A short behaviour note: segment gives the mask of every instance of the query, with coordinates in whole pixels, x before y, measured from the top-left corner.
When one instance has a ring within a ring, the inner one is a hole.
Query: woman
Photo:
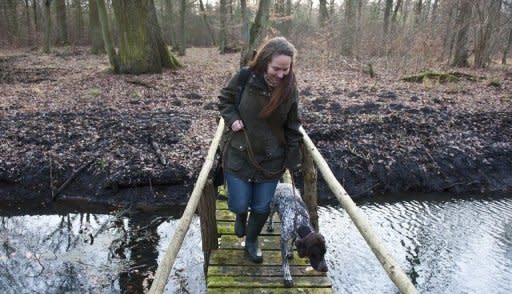
[[[245,248],[251,260],[260,264],[263,260],[258,243],[258,237],[270,211],[270,204],[278,182],[286,168],[292,171],[300,167],[300,155],[299,146],[302,136],[299,130],[300,124],[298,109],[298,92],[293,68],[296,51],[293,45],[283,37],[277,37],[269,40],[263,45],[249,65],[249,76],[238,103],[237,94],[240,73],[235,74],[226,87],[222,89],[219,98],[219,109],[227,127],[223,149],[224,168],[228,191],[228,208],[236,214],[235,233],[240,237],[246,235]],[[246,223],[249,207],[251,212],[247,224]]]

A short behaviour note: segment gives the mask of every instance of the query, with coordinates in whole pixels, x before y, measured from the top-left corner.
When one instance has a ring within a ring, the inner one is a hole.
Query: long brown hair
[[[285,37],[275,37],[264,43],[258,51],[254,59],[250,62],[249,66],[251,70],[263,74],[267,72],[268,65],[271,63],[273,57],[284,55],[291,57],[291,62],[289,72],[282,80],[272,93],[270,101],[266,104],[260,113],[259,116],[263,118],[267,118],[284,102],[291,97],[296,87],[296,80],[293,68],[294,61],[296,54],[296,49]]]

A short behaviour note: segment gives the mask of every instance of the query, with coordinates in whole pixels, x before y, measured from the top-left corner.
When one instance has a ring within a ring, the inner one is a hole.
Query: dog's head
[[[296,243],[295,243],[299,257],[303,258],[308,256],[311,266],[316,270],[322,272],[327,272],[328,270],[324,257],[326,250],[326,245],[324,237],[320,233],[314,232],[308,233],[308,235],[301,239],[297,239]]]

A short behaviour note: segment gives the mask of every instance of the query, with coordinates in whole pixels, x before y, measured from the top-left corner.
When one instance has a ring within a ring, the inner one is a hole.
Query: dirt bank
[[[238,54],[219,56],[214,49],[189,49],[183,61],[185,68],[160,74],[134,76],[109,74],[106,57],[89,55],[84,48],[66,48],[47,55],[26,51],[0,51],[0,198],[5,199],[26,199],[44,201],[87,198],[99,202],[171,205],[185,203],[192,189],[216,127],[216,94],[236,67]],[[340,181],[352,196],[401,191],[446,191],[460,193],[512,192],[512,75],[509,68],[465,72],[483,79],[462,79],[444,84],[429,80],[419,83],[401,82],[396,74],[388,73],[376,66],[378,76],[372,79],[353,66],[306,64],[298,64],[298,75],[301,91],[304,126]]]

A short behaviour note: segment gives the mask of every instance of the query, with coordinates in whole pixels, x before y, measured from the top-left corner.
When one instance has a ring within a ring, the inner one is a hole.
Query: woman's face
[[[268,64],[266,73],[273,83],[278,85],[285,76],[289,74],[292,58],[286,55],[277,55],[271,58],[271,62]]]

